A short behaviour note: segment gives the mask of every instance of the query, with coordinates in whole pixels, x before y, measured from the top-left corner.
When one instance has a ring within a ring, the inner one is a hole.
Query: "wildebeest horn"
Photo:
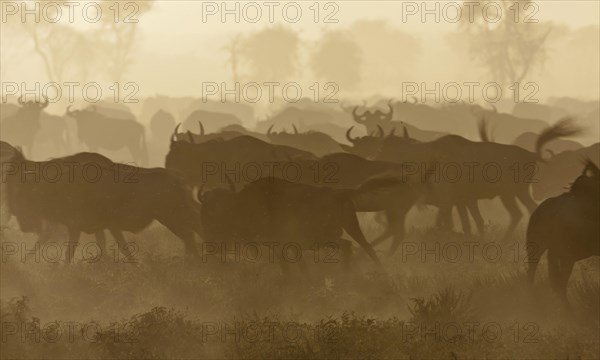
[[[204,184],[202,184],[198,190],[193,190],[196,191],[196,195],[195,197],[200,204],[202,204],[204,199],[203,200],[202,193],[204,186]]]
[[[352,126],[347,130],[346,134],[346,138],[347,138],[349,142],[353,143],[357,140],[356,139],[351,137],[351,131],[353,130],[354,126]]]
[[[266,134],[268,138],[269,136],[269,139],[272,135],[272,130],[274,126],[274,125],[275,124],[271,125],[268,129]]]
[[[204,136],[205,134],[205,130],[201,121],[198,121],[200,129],[200,136]]]
[[[403,137],[409,139],[410,137],[407,129],[405,125],[403,125]]]
[[[364,120],[360,120],[359,117],[359,116],[356,112],[358,108],[356,105],[352,112],[353,117],[354,121],[360,124],[364,124],[365,122]]]
[[[397,127],[393,127],[390,132],[388,136],[394,136],[396,128]]]
[[[66,109],[66,115],[72,116],[73,111],[72,113],[70,110],[70,109],[72,106],[73,105],[68,105]]]
[[[377,125],[378,131],[378,136],[379,138],[383,138],[384,136],[384,129],[380,126],[382,125]]]
[[[294,132],[294,134],[298,134],[298,130],[295,124],[292,124]]]
[[[591,171],[593,177],[596,177],[600,176],[600,169],[588,158],[586,161],[586,165],[582,173],[582,175],[586,175],[587,177],[587,172],[590,171]]]
[[[190,143],[195,144],[194,138],[191,132],[188,129],[187,133],[189,140]]]
[[[23,95],[22,95],[18,98],[18,102],[20,105],[24,105],[24,103],[25,103],[23,99]]]
[[[174,131],[171,138],[171,143],[175,142],[176,140],[176,136],[178,133],[178,131],[181,125],[181,123],[178,123],[174,130]]]

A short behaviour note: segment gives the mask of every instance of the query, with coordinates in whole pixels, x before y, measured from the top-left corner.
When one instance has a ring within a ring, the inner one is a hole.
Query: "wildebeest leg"
[[[375,246],[392,236],[392,232],[391,228],[393,219],[390,212],[385,210],[384,214],[386,218],[387,222],[385,230],[371,242],[371,246]]]
[[[471,234],[471,228],[470,221],[467,210],[466,205],[461,203],[457,203],[459,204],[456,204],[457,210],[460,218],[462,229],[464,234],[469,235]]]
[[[106,260],[107,258],[104,253],[106,250],[106,239],[105,234],[103,229],[95,233],[96,242],[99,249],[99,253],[101,261],[102,260]]]
[[[537,205],[535,202],[532,198],[529,192],[528,188],[521,192],[517,195],[519,199],[522,203],[528,210],[529,214],[532,214],[535,209],[536,209]]]
[[[77,246],[80,236],[81,232],[79,230],[70,228],[68,230],[68,241],[69,243],[67,249],[65,260],[65,262],[69,264],[71,263],[74,256],[75,249]]]
[[[393,241],[390,247],[389,256],[393,255],[404,239],[405,233],[405,220],[407,212],[410,210],[410,207],[407,208],[397,209],[396,208],[393,214],[394,221],[390,222],[390,226],[391,230],[394,235]]]
[[[478,233],[482,238],[484,234],[484,221],[479,209],[477,200],[470,200],[466,203],[468,209],[472,216],[478,230]]]
[[[567,287],[568,281],[571,275],[574,264],[574,261],[550,250],[548,255],[549,275],[552,288],[556,292],[560,299],[567,308],[569,307],[567,296]]]
[[[503,204],[509,213],[510,215],[510,222],[505,235],[504,239],[507,240],[511,236],[518,224],[523,215],[517,204],[515,197],[506,195],[500,197]]]
[[[450,231],[453,229],[452,214],[452,206],[445,204],[443,205],[439,205],[437,214],[436,219],[436,227],[440,230],[446,231]]]
[[[132,260],[132,255],[128,245],[125,240],[123,235],[121,231],[113,229],[109,229],[112,235],[115,239],[117,243],[119,249],[127,259],[128,260]]]
[[[528,240],[526,244],[527,260],[528,265],[527,274],[527,278],[530,285],[533,285],[536,271],[537,268],[542,255],[547,249],[546,247],[542,247],[537,243],[532,240]]]
[[[170,217],[168,218],[158,218],[157,220],[165,226],[172,232],[177,236],[184,241],[185,246],[187,255],[191,255],[197,257],[199,256],[196,246],[195,241],[194,232],[191,227],[184,223],[184,221],[180,219]],[[169,214],[173,216],[177,216],[177,214]]]
[[[363,248],[376,264],[380,265],[379,260],[372,246],[367,242],[363,233],[360,228],[359,224],[353,204],[349,202],[343,206],[343,218],[342,216],[344,230]]]

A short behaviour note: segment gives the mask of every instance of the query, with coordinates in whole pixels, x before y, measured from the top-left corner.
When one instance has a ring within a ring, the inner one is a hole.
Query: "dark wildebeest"
[[[588,160],[582,173],[573,183],[569,191],[559,196],[548,199],[541,203],[531,216],[527,231],[528,281],[533,284],[536,270],[541,256],[547,250],[549,276],[552,287],[564,303],[568,305],[567,294],[567,285],[575,262],[593,256],[600,256],[600,172],[597,166]]]
[[[491,199],[499,196],[503,204],[510,214],[510,223],[506,232],[507,238],[512,234],[522,216],[515,199],[519,199],[531,214],[536,206],[530,194],[530,184],[535,181],[537,163],[542,161],[541,151],[546,143],[556,138],[573,135],[579,132],[568,118],[542,132],[538,138],[535,153],[526,150],[516,146],[485,142],[474,142],[456,135],[448,135],[434,141],[422,143],[409,139],[393,136],[385,137],[378,159],[382,161],[399,162],[405,164],[407,171],[426,172],[435,172],[435,180],[429,201],[447,210],[456,204],[463,204],[470,210],[479,199]],[[472,213],[479,232],[483,233],[483,218],[476,216],[473,209]],[[432,169],[425,167],[431,162],[437,162],[436,167]],[[463,221],[464,227],[469,223]],[[461,214],[461,220],[465,218]]]
[[[533,198],[539,201],[562,194],[572,180],[580,173],[580,169],[578,161],[586,158],[596,164],[600,164],[600,143],[595,144],[575,151],[565,151],[551,156],[543,163],[539,166],[539,181],[531,185]]]
[[[215,132],[224,126],[236,124],[237,125],[242,125],[242,121],[233,114],[201,110],[195,110],[185,119],[182,125],[186,130],[196,129],[201,122],[203,126],[208,132]]]
[[[385,133],[390,132],[400,128],[406,128],[412,135],[416,139],[423,141],[430,141],[447,134],[442,132],[422,130],[406,122],[402,121],[393,120],[394,114],[394,108],[392,105],[392,99],[387,103],[388,109],[387,113],[379,109],[373,110],[366,110],[360,114],[357,111],[358,107],[355,107],[352,113],[354,121],[364,126],[369,134],[382,128]],[[418,121],[418,119],[414,119],[414,121]]]
[[[144,126],[135,121],[130,120],[109,118],[101,114],[92,107],[92,109],[70,111],[70,106],[67,107],[66,115],[72,117],[76,120],[77,130],[77,134],[80,142],[85,144],[92,152],[96,152],[100,149],[105,149],[111,151],[115,151],[127,148],[131,154],[134,160],[143,164],[147,164],[147,150]]]
[[[165,167],[176,171],[186,178],[187,183],[196,186],[206,185],[208,189],[225,184],[225,174],[232,173],[236,184],[241,181],[246,182],[250,178],[255,180],[261,177],[266,163],[275,163],[283,161],[294,161],[300,159],[314,160],[318,159],[314,154],[291,147],[282,145],[274,145],[251,136],[245,135],[238,136],[225,140],[219,137],[198,143],[194,143],[190,133],[190,141],[178,141],[178,126],[171,138],[170,148],[165,160]],[[272,170],[265,170],[265,175]]]
[[[292,243],[298,244],[302,250],[325,246],[329,243],[336,244],[342,249],[346,266],[350,256],[351,242],[342,238],[343,230],[363,248],[373,261],[379,264],[379,260],[370,244],[366,240],[358,223],[353,198],[368,192],[386,182],[390,188],[401,183],[397,179],[374,180],[356,189],[334,189],[290,182],[277,178],[264,178],[248,184],[236,193],[232,183],[230,189],[215,189],[198,195],[198,199],[201,203],[202,225],[206,241],[224,242],[261,242],[268,241],[285,245]],[[282,261],[284,269],[286,264]]]
[[[329,155],[319,158],[310,153],[290,147],[270,144],[248,136],[241,136],[228,140],[214,139],[198,144],[173,140],[166,161],[166,167],[177,171],[184,176],[191,185],[198,186],[204,185],[208,188],[219,187],[226,183],[227,174],[238,187],[263,177],[279,177],[303,184],[343,188],[355,188],[372,177],[390,172],[401,173],[399,164],[371,161],[352,154],[340,153]],[[366,212],[385,211],[388,219],[388,229],[385,234],[395,235],[401,240],[404,230],[404,217],[420,195],[420,191],[408,191],[406,192],[395,192],[393,196],[375,199],[364,199],[365,203],[357,203],[357,210]]]
[[[1,127],[1,136],[3,140],[20,147],[30,155],[32,155],[34,139],[40,130],[41,126],[41,112],[50,104],[47,98],[44,102],[30,101],[25,102],[21,96],[17,101],[21,106],[16,113],[2,120]]]
[[[185,242],[187,253],[193,255],[197,254],[194,237],[194,233],[200,233],[199,212],[193,199],[192,192],[181,179],[168,170],[159,168],[148,169],[113,163],[108,159],[98,154],[83,153],[42,162],[27,161],[18,150],[12,148],[12,155],[10,163],[4,166],[4,176],[9,210],[17,219],[22,231],[43,234],[43,221],[65,225],[69,232],[69,247],[66,260],[70,262],[81,233],[99,233],[108,228],[120,244],[125,240],[119,237],[121,230],[136,233],[147,227],[153,220],[157,220]]]
[[[276,133],[272,131],[274,125],[271,125],[267,132],[266,136],[272,144],[291,146],[292,147],[310,152],[320,157],[326,155],[343,151],[342,146],[327,134],[315,131],[311,131],[300,133],[295,125],[292,125],[294,131],[292,134],[285,131]]]
[[[175,141],[185,141],[197,144],[198,143],[202,143],[211,140],[216,139],[229,140],[244,135],[254,137],[263,141],[268,141],[266,134],[261,134],[248,130],[241,125],[234,124],[223,127],[217,132],[207,134],[202,122],[198,123],[199,133],[195,133],[188,130],[185,132],[178,132],[179,125],[175,134]]]
[[[550,153],[551,155],[560,153],[564,151],[570,151],[577,150],[583,148],[583,145],[575,141],[567,139],[557,139],[546,147],[546,151]],[[538,138],[538,134],[531,132],[525,132],[517,137],[513,142],[513,146],[514,145],[521,147],[529,151],[535,151],[535,144]]]

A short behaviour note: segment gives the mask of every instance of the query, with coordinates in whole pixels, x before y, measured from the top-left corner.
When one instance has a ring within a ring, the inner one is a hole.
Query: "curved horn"
[[[178,133],[179,129],[181,125],[181,123],[178,123],[174,130],[174,131],[171,138],[171,143],[175,142],[176,140],[176,136]]]
[[[359,116],[356,112],[358,108],[356,105],[352,112],[353,117],[354,121],[360,124],[364,124],[366,122],[363,120],[361,120],[358,118]]]
[[[384,113],[385,116],[388,121],[391,121],[393,114],[393,106],[391,104],[392,99],[387,103],[389,110],[387,113]]]
[[[204,199],[203,198],[202,193],[204,186],[204,184],[202,184],[198,190],[194,190],[196,191],[196,195],[195,197],[200,204],[203,204]]]
[[[266,132],[267,137],[271,138],[272,134],[272,130],[274,126],[274,124],[272,125],[268,128],[267,133]]]
[[[351,131],[353,130],[354,126],[352,126],[347,130],[346,134],[346,138],[347,138],[349,142],[354,143],[356,140],[356,138],[352,138],[351,135]]]
[[[187,133],[188,137],[190,143],[195,144],[194,138],[191,132],[188,129]]]
[[[20,105],[24,105],[25,103],[25,101],[23,99],[23,95],[22,95],[18,98],[18,102]]]
[[[72,106],[73,105],[68,105],[66,109],[66,115],[71,116],[72,116],[73,112],[70,111],[70,109]]]
[[[298,134],[298,130],[295,124],[292,124],[294,132],[294,134]]]
[[[395,133],[396,127],[393,127],[390,132],[388,136],[390,136],[390,137],[395,135]]]
[[[409,139],[410,137],[407,129],[405,125],[403,125],[403,137]]]
[[[384,136],[384,129],[380,126],[382,125],[377,125],[378,131],[378,136],[379,138],[383,138]]]
[[[198,121],[200,129],[200,136],[204,136],[205,134],[205,130],[201,121]]]

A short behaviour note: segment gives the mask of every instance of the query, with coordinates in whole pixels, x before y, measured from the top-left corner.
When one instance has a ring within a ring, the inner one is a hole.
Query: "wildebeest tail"
[[[542,159],[542,150],[545,145],[550,141],[558,138],[571,136],[576,135],[582,132],[582,129],[578,126],[576,126],[573,118],[569,117],[565,117],[555,123],[555,124],[541,132],[538,137],[536,143],[536,152],[539,158]]]

